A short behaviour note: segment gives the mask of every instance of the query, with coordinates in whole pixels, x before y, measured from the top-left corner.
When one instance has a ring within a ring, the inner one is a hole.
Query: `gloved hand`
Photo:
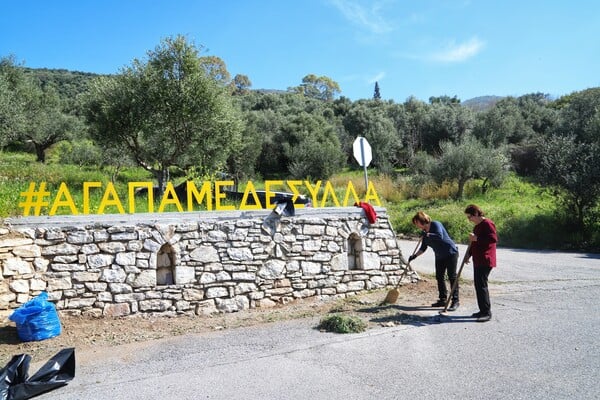
[[[416,257],[416,255],[411,255],[410,257],[409,255],[408,262],[408,263],[412,262]]]

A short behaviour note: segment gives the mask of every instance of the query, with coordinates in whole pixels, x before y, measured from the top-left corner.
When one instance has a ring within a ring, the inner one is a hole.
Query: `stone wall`
[[[357,207],[297,209],[294,216],[281,216],[269,211],[206,212],[122,215],[8,218],[0,228],[0,309],[14,309],[45,290],[58,309],[68,313],[97,316],[119,316],[138,313],[168,313],[205,314],[216,312],[230,312],[256,307],[269,307],[296,299],[314,296],[327,297],[343,297],[363,291],[396,284],[405,268],[399,247],[385,208],[375,208],[378,216],[376,223],[369,224],[362,209]]]

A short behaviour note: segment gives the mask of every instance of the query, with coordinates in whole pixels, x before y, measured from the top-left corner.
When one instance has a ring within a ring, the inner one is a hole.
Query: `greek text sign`
[[[142,197],[136,191],[143,188],[147,191],[148,212],[154,212],[153,182],[129,182],[126,202],[127,212],[123,202],[112,183],[92,182],[84,182],[82,189],[82,204],[76,205],[66,183],[61,183],[56,193],[50,193],[45,182],[38,183],[30,182],[28,189],[20,194],[22,200],[19,204],[24,216],[39,216],[44,209],[48,209],[48,216],[56,215],[57,211],[73,215],[91,214],[90,195],[94,190],[103,195],[97,208],[93,207],[95,214],[116,213],[136,213],[136,197]],[[291,180],[277,180],[275,181],[265,181],[266,208],[273,208],[272,202],[276,191],[284,191],[293,194],[292,202],[301,194],[299,189],[303,188],[309,193],[314,207],[324,207],[331,202],[335,207],[348,206],[360,201],[370,202],[381,207],[379,198],[372,183],[369,183],[364,199],[360,200],[351,181],[347,184],[342,202],[337,196],[331,183],[318,181],[313,185],[309,181]],[[208,210],[225,211],[236,210],[236,206],[225,204],[226,194],[224,188],[234,186],[234,181],[218,181],[214,182],[204,181],[199,189],[193,181],[187,181],[185,199],[179,199],[172,182],[168,182],[164,193],[161,198],[157,212],[165,212],[166,207],[176,208],[179,212],[194,211],[194,207],[202,205]],[[253,210],[262,209],[254,184],[248,181],[239,206],[239,210]],[[301,208],[305,204],[297,204],[295,206]]]

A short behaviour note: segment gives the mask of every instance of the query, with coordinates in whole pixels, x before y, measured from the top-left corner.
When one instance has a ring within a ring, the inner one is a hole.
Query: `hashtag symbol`
[[[28,190],[20,193],[21,198],[24,198],[25,200],[19,203],[19,207],[23,208],[23,212],[24,216],[29,216],[33,207],[34,212],[33,215],[39,216],[42,207],[46,207],[50,204],[43,199],[51,195],[46,189],[46,182],[42,182],[39,187],[39,190],[36,190],[36,183],[30,182]]]

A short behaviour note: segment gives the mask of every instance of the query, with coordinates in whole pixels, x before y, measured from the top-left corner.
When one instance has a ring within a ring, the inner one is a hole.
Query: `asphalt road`
[[[262,326],[185,336],[149,343],[143,350],[132,353],[125,345],[109,354],[89,357],[78,363],[76,377],[66,386],[42,395],[39,399],[113,399],[346,399],[600,399],[600,320],[598,309],[600,294],[600,254],[545,252],[500,248],[498,252],[499,265],[490,276],[493,319],[486,323],[478,323],[468,316],[477,309],[474,303],[465,303],[449,317],[439,316],[435,310],[414,310],[420,317],[404,325],[372,329],[365,333],[344,335],[318,332],[316,318],[275,323]],[[413,262],[413,267],[423,273],[433,273],[433,253],[429,250]],[[416,242],[401,241],[404,256],[412,254]],[[471,264],[463,269],[463,278],[472,279]]]

